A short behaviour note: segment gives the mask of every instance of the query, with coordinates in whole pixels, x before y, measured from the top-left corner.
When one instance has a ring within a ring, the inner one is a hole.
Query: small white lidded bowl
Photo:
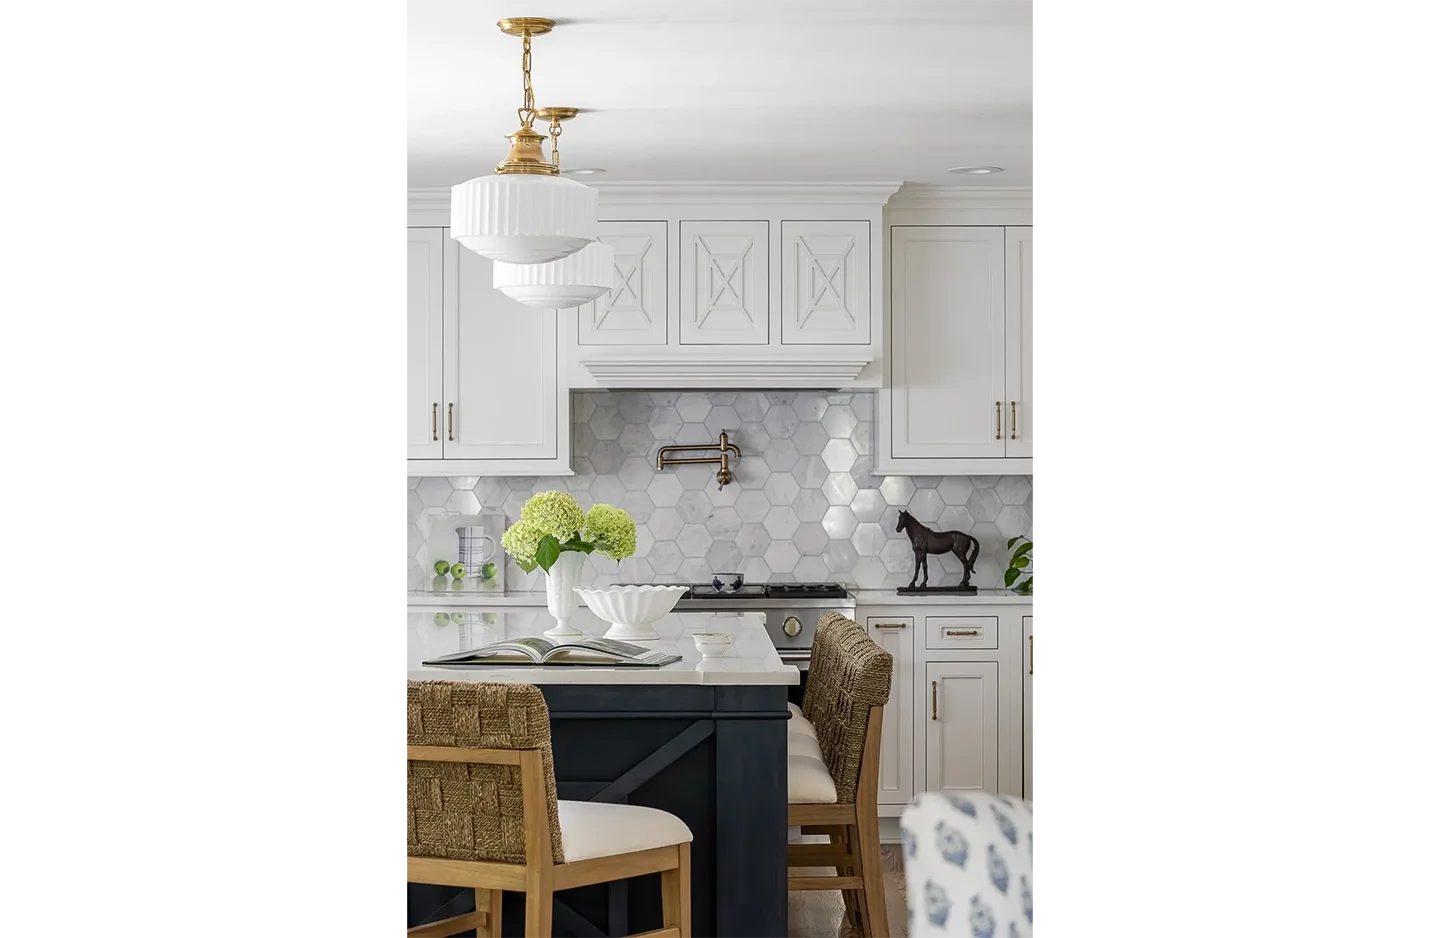
[[[704,658],[720,657],[727,653],[733,643],[733,632],[697,632],[692,634],[695,643]]]

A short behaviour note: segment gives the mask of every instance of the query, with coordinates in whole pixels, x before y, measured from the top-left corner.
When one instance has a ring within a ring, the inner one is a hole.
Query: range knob
[[[787,636],[794,637],[798,635],[802,628],[802,624],[797,617],[792,615],[787,617],[783,622],[782,629]]]

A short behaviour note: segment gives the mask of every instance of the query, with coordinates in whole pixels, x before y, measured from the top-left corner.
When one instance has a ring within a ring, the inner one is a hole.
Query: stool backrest
[[[545,862],[545,857],[527,857],[527,821],[530,843],[543,853],[548,845],[550,863],[563,863],[548,709],[539,688],[529,684],[412,681],[407,684],[407,849],[408,855],[514,863]],[[532,803],[527,817],[526,800]]]
[[[871,708],[882,708],[889,699],[894,659],[850,619],[836,612],[822,618],[813,641],[809,675],[807,679],[802,711],[815,727],[817,741],[835,785],[838,803],[854,803],[864,753]]]

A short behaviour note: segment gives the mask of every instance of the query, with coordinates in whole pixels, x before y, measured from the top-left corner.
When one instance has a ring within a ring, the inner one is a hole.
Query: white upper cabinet
[[[492,287],[492,261],[460,247],[441,226],[408,229],[407,464],[410,475],[496,475],[529,476],[570,474],[569,393],[563,384],[556,310],[538,310],[514,301]]]
[[[681,256],[680,343],[686,345],[763,345],[769,343],[769,223],[765,221],[682,221],[680,225]]]
[[[954,459],[1004,456],[1002,401],[1005,389],[1004,228],[897,227],[892,229],[892,453],[895,458]]]
[[[608,294],[578,309],[578,345],[585,346],[628,345],[665,345],[667,341],[667,296],[668,252],[667,225],[665,221],[602,221],[599,225],[599,240],[614,249],[615,285]]]
[[[869,221],[786,221],[781,222],[782,260],[781,341],[786,345],[870,344],[871,338],[870,267],[870,228]]]
[[[891,228],[889,375],[877,402],[876,472],[887,474],[967,474],[1030,473],[1032,446],[1032,243],[1030,227],[970,226],[896,226]]]
[[[1007,414],[1006,457],[1032,457],[1031,423],[1033,334],[1033,228],[1012,227],[1006,229],[1006,398]]]
[[[531,308],[492,288],[492,262],[447,238],[445,309],[445,369],[444,456],[448,459],[519,460],[555,460],[558,453],[556,311]]]
[[[438,228],[410,228],[407,232],[407,366],[406,417],[408,458],[441,458],[443,454],[440,411],[443,405],[442,337],[444,312],[443,299],[443,230]]]

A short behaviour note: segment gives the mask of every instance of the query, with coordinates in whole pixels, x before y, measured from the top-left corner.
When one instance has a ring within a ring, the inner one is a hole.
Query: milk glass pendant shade
[[[450,236],[471,251],[504,264],[535,265],[574,255],[597,238],[598,191],[563,176],[526,173],[483,175],[452,187]]]
[[[496,262],[493,268],[493,286],[502,293],[524,304],[545,309],[564,309],[580,306],[597,298],[612,289],[614,282],[614,248],[596,240],[577,252],[558,260],[540,264],[516,264]]]

